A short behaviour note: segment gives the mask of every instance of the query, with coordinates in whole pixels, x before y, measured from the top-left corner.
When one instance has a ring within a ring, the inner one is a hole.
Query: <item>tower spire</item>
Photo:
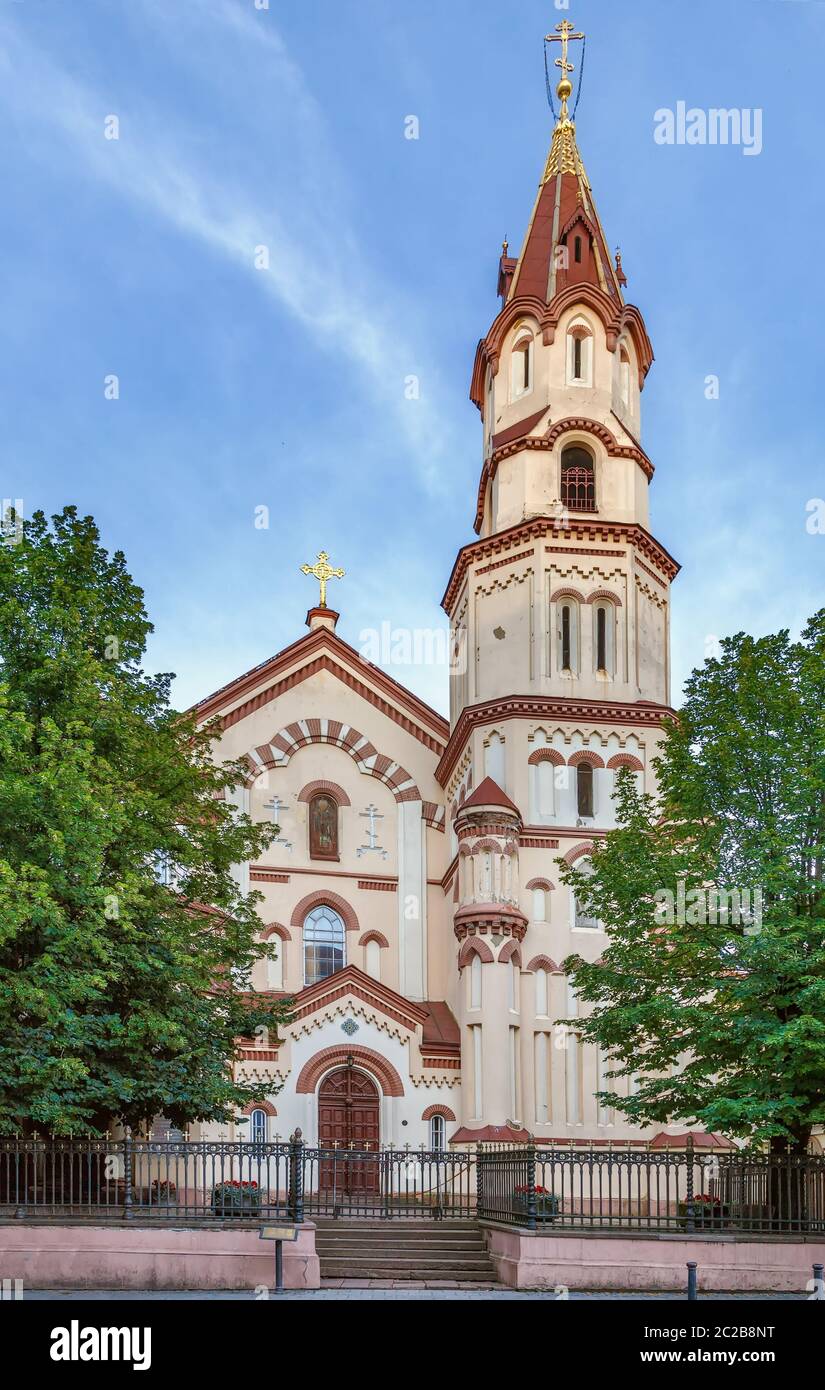
[[[555,33],[546,35],[545,43],[561,43],[561,55],[553,64],[561,69],[561,77],[557,87],[557,95],[561,103],[559,123],[569,120],[568,102],[573,90],[568,75],[575,70],[574,64],[568,62],[568,46],[571,41],[585,41],[585,33],[574,31],[575,27],[570,21],[565,19],[557,25]]]

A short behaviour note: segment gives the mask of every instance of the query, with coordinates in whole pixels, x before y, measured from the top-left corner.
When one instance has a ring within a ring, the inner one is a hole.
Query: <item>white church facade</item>
[[[559,877],[559,863],[584,861],[614,821],[613,789],[618,768],[627,766],[652,790],[652,762],[670,706],[669,593],[679,567],[650,531],[648,500],[654,469],[641,444],[641,395],[653,355],[640,310],[625,302],[622,260],[611,258],[567,109],[567,77],[558,87],[562,106],[521,253],[499,260],[500,310],[477,349],[470,392],[482,419],[483,451],[473,541],[459,550],[443,599],[455,650],[447,721],[336,635],[337,612],[323,605],[309,611],[307,632],[286,649],[198,704],[199,718],[221,720],[217,757],[244,759],[249,775],[236,797],[253,818],[278,823],[278,837],[260,861],[239,867],[242,884],[264,894],[260,913],[278,960],[258,963],[252,987],[294,1000],[293,1018],[280,1037],[243,1040],[237,1074],[258,1081],[269,1098],[225,1137],[285,1137],[299,1127],[308,1142],[441,1147],[484,1139],[589,1142],[650,1139],[593,1094],[605,1085],[605,1058],[556,1020],[576,1016],[578,1005],[560,964],[572,952],[595,960],[606,944],[602,926],[580,909]]]

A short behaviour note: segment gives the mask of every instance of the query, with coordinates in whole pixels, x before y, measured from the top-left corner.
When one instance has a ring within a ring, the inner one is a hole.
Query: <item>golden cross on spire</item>
[[[312,566],[306,564],[300,567],[303,574],[314,576],[318,580],[320,587],[320,594],[319,607],[326,608],[326,586],[328,581],[333,578],[341,578],[345,576],[344,568],[334,568],[329,563],[328,553],[322,550],[318,555],[316,564]]]
[[[561,75],[557,90],[557,94],[561,102],[560,121],[569,119],[567,102],[573,90],[568,74],[574,72],[574,65],[568,62],[568,46],[570,41],[579,40],[584,41],[585,35],[581,32],[574,32],[574,26],[570,21],[565,19],[556,26],[556,32],[546,36],[546,43],[559,42],[561,46],[561,57],[555,61],[555,65],[561,69]]]

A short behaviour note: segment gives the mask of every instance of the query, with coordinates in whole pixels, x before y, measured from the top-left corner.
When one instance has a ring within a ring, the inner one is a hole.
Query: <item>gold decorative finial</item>
[[[326,586],[328,581],[333,578],[341,578],[345,576],[344,568],[335,568],[330,565],[327,551],[320,551],[314,567],[306,564],[300,567],[303,574],[314,576],[319,581],[320,591],[319,607],[326,608]]]
[[[561,69],[561,76],[557,88],[557,95],[561,102],[561,107],[559,119],[560,124],[569,120],[568,100],[572,94],[573,88],[568,75],[574,71],[574,65],[568,62],[568,45],[571,40],[585,40],[585,35],[581,32],[574,32],[574,26],[570,21],[565,19],[556,26],[556,32],[546,36],[546,42],[559,42],[561,46],[561,57],[555,61],[555,65]]]
[[[507,257],[509,250],[509,240],[505,237],[502,244],[502,253],[504,257]]]

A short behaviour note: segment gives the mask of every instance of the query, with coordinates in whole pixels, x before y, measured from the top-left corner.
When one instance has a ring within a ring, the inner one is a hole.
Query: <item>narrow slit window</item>
[[[574,243],[574,253],[575,263],[582,263],[582,240],[581,236],[576,236]]]
[[[569,605],[564,605],[562,609],[562,669],[567,670],[571,669],[571,610]]]
[[[573,352],[574,364],[573,375],[576,380],[580,380],[583,376],[582,363],[583,341],[581,337],[575,336],[573,344]]]
[[[588,763],[580,763],[577,768],[577,807],[579,817],[593,817],[593,767]]]
[[[597,669],[602,671],[607,669],[607,610],[603,607],[599,607],[596,614],[597,626]]]

